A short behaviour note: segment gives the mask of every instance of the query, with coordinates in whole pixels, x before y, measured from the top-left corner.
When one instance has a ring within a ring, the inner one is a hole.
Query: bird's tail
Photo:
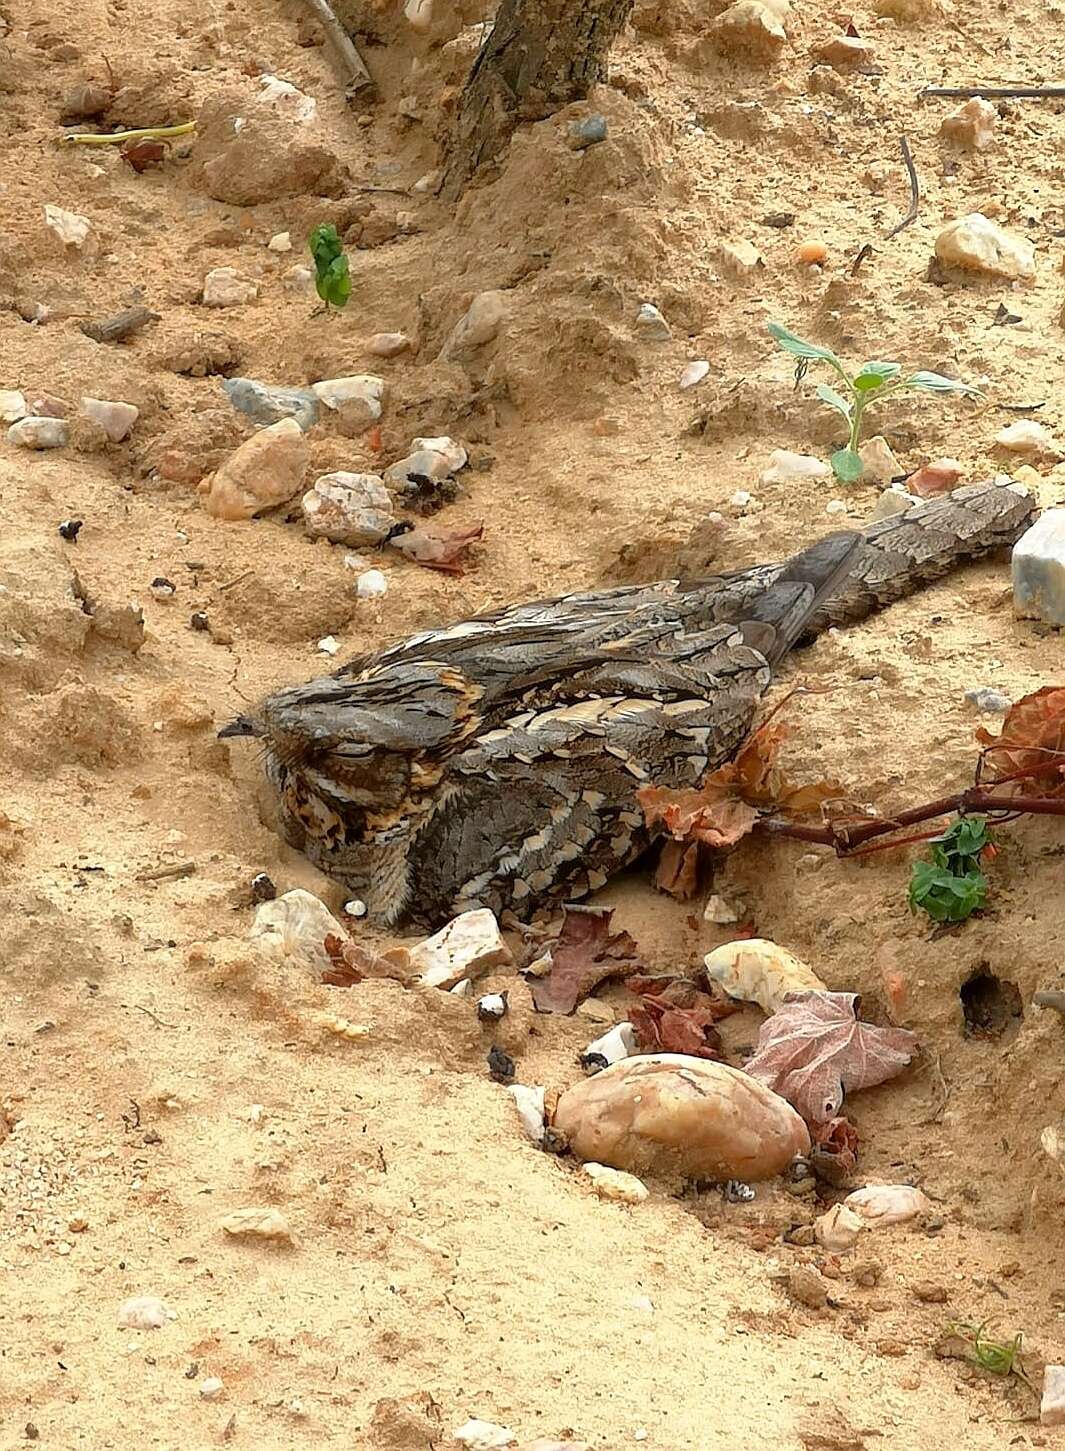
[[[793,645],[809,641],[830,626],[853,623],[937,580],[959,566],[980,559],[1014,543],[1037,516],[1036,500],[1021,484],[1004,479],[964,488],[867,526],[861,533],[830,535],[782,565],[756,566],[714,583],[713,602],[714,618],[742,623],[752,644],[769,651],[773,664]]]

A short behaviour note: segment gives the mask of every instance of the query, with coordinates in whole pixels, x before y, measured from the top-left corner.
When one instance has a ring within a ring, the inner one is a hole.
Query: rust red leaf
[[[330,966],[322,971],[321,981],[329,985],[344,987],[352,986],[368,978],[384,978],[408,983],[412,976],[409,952],[403,947],[392,948],[382,953],[331,933],[326,936],[324,943],[325,950],[330,959]]]
[[[638,994],[640,1002],[629,1011],[639,1048],[644,1051],[678,1053],[711,1059],[721,1059],[722,1045],[715,1023],[737,1009],[738,1005],[719,999],[701,990],[691,980],[683,978],[630,978],[627,985]]]
[[[1046,686],[1024,697],[1013,705],[1006,715],[1000,736],[994,737],[982,726],[975,734],[984,747],[984,780],[988,785],[1012,777],[1010,784],[1015,791],[1023,790],[1026,782],[1037,781],[1043,792],[1065,789],[1065,686]]]
[[[846,1117],[837,1116],[815,1127],[811,1134],[812,1142],[810,1161],[818,1177],[829,1183],[838,1187],[848,1182],[857,1167],[860,1140],[856,1128]]]
[[[552,963],[547,973],[532,979],[531,990],[535,1010],[544,1013],[570,1014],[595,987],[609,978],[627,977],[645,966],[638,960],[636,943],[627,932],[610,933],[610,925],[613,914],[611,910],[565,908],[559,936],[545,946]]]
[[[698,881],[698,843],[687,844],[676,840],[668,840],[663,844],[655,874],[655,884],[658,889],[671,895],[678,900],[688,900],[695,894]]]

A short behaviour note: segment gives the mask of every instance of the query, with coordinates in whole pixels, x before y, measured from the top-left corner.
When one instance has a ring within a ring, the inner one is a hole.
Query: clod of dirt
[[[1023,1017],[1023,1005],[1020,991],[1015,983],[1000,980],[995,974],[980,970],[961,986],[960,993],[966,1036],[990,1039],[1001,1037]]]
[[[256,107],[257,96],[234,90],[217,94],[203,107],[198,121],[196,155],[200,184],[208,197],[235,205],[249,206],[286,197],[311,195],[337,197],[343,193],[347,171],[334,153],[315,139],[315,128],[299,126]],[[239,118],[243,123],[238,129],[233,124]]]
[[[785,1101],[740,1071],[725,1065],[682,1055],[666,1054],[636,1057],[611,1066],[561,1095],[553,1120],[578,1157],[638,1173],[653,1172],[695,1179],[758,1181],[780,1173],[794,1157],[809,1150],[809,1137],[805,1124]]]
[[[240,365],[243,354],[242,346],[235,338],[223,333],[198,330],[194,332],[177,334],[156,356],[156,364],[178,374],[199,378],[215,375],[227,376]]]
[[[828,1303],[830,1287],[818,1270],[809,1265],[798,1265],[789,1270],[783,1284],[786,1294],[796,1303],[812,1309],[824,1309]]]

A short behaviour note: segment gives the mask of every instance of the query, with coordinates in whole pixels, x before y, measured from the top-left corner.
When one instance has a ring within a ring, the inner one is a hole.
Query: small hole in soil
[[[1001,1036],[1023,1016],[1021,993],[1016,984],[1001,979],[981,968],[962,986],[960,992],[967,1037],[996,1038]]]

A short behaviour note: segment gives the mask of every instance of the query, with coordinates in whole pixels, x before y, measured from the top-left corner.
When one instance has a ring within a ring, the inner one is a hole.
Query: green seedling
[[[351,295],[352,287],[348,258],[335,226],[331,224],[321,224],[314,229],[309,238],[310,251],[315,265],[316,290],[327,310],[331,306],[339,309],[346,305]]]
[[[935,922],[962,922],[985,903],[989,882],[980,867],[981,860],[994,854],[995,849],[984,815],[961,816],[947,832],[931,841],[931,860],[914,862],[909,889],[909,904],[912,913],[922,909]]]
[[[1003,1342],[992,1339],[986,1334],[989,1321],[978,1325],[967,1323],[953,1323],[948,1328],[949,1332],[956,1335],[966,1343],[970,1350],[973,1362],[986,1372],[1004,1378],[1015,1375],[1027,1381],[1021,1360],[1023,1333],[1019,1331],[1011,1340]]]
[[[830,461],[834,473],[841,482],[854,483],[861,477],[863,466],[858,450],[864,416],[869,407],[886,399],[908,391],[921,391],[945,394],[956,393],[976,398],[983,396],[977,388],[932,372],[917,372],[904,377],[900,363],[868,361],[852,376],[833,350],[803,340],[778,323],[769,323],[769,332],[782,349],[796,358],[796,384],[802,380],[811,362],[826,362],[839,377],[843,393],[825,384],[817,384],[816,396],[841,414],[849,426],[848,444],[833,454]]]

